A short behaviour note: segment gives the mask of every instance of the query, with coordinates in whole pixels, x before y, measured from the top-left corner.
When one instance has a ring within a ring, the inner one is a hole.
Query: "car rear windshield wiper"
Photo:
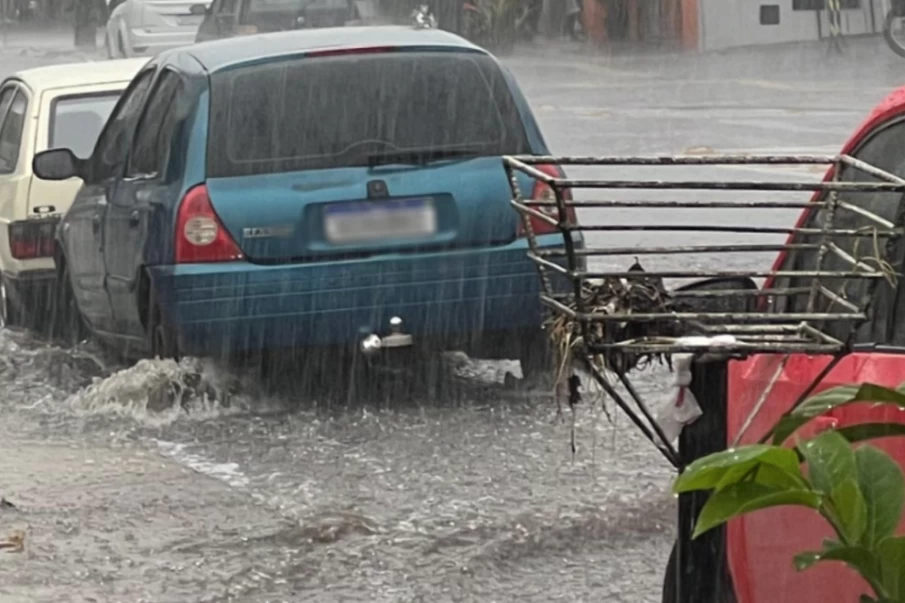
[[[405,164],[424,165],[437,161],[447,159],[477,157],[484,153],[483,147],[458,147],[444,148],[426,148],[382,151],[373,153],[366,156],[370,167],[381,165],[399,163]]]

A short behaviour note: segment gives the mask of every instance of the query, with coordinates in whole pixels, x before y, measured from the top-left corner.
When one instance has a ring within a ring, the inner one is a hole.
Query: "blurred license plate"
[[[198,16],[177,17],[177,26],[193,26],[200,25],[202,18]]]
[[[436,213],[432,200],[415,199],[394,201],[344,203],[325,207],[324,226],[327,239],[332,243],[351,243],[399,238],[419,238],[435,234],[437,230]]]

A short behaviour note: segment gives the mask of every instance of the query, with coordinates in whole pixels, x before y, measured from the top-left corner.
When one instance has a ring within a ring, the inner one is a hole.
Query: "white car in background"
[[[165,50],[194,43],[196,33],[212,0],[110,0],[108,5],[110,9],[105,29],[105,47],[109,58],[149,57]]]
[[[122,93],[147,59],[124,60],[78,63],[35,68],[19,72],[0,82],[0,326],[15,325],[39,328],[49,313],[52,288],[56,277],[53,255],[55,230],[60,218],[69,208],[81,184],[77,178],[61,181],[42,180],[33,176],[32,159],[36,153],[52,148],[72,148],[79,157],[90,157],[100,132]]]

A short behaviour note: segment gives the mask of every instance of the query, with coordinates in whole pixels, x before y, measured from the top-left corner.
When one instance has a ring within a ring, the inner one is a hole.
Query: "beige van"
[[[50,66],[21,71],[0,82],[0,326],[17,325],[39,327],[48,310],[49,292],[54,280],[53,246],[54,230],[60,217],[69,207],[81,183],[78,179],[54,182],[38,179],[32,175],[32,158],[37,152],[56,147],[70,148],[83,157],[90,156],[100,131],[122,92],[147,59],[126,59]]]

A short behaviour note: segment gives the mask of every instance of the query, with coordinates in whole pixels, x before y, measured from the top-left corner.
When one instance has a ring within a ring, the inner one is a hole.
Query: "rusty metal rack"
[[[617,349],[629,353],[729,352],[742,353],[782,352],[835,353],[844,349],[845,341],[826,332],[827,324],[843,321],[855,326],[866,319],[866,299],[857,304],[845,298],[845,286],[855,280],[878,280],[892,276],[880,268],[885,257],[855,258],[835,242],[841,237],[884,238],[898,235],[902,231],[889,221],[841,198],[840,193],[905,193],[905,180],[844,154],[830,157],[812,156],[608,157],[507,157],[503,159],[513,194],[512,206],[520,213],[530,248],[529,254],[542,276],[542,302],[555,313],[566,315],[584,329],[596,324],[667,321],[671,324],[672,337],[654,333],[630,340],[585,337],[589,353]],[[585,268],[588,259],[610,256],[663,256],[801,251],[816,250],[818,257],[815,269],[774,271],[768,268],[723,271],[684,269],[646,270],[645,276],[661,279],[756,278],[808,280],[807,286],[797,288],[672,290],[670,297],[698,300],[685,305],[689,311],[645,312],[631,311],[610,313],[586,307],[580,291],[590,283],[635,277],[639,274],[624,270],[598,270]],[[536,165],[651,167],[702,166],[822,165],[834,166],[836,177],[824,182],[616,180],[553,177]],[[585,210],[591,208],[623,209],[668,208],[673,216],[695,209],[719,210],[728,217],[734,209],[757,210],[762,214],[777,209],[801,208],[826,209],[821,227],[773,227],[728,222],[716,225],[686,224],[591,224],[570,218],[570,209]],[[819,240],[806,243],[767,243],[707,245],[685,244],[627,247],[588,244],[590,233],[615,233],[623,231],[654,233],[730,233],[764,235],[808,235]],[[615,190],[732,191],[731,200],[571,200],[568,192],[586,188],[600,194]],[[825,198],[818,200],[739,200],[736,193],[741,192],[783,192],[826,191]],[[730,312],[706,311],[722,304],[706,302],[729,297],[746,297],[760,299],[762,311]],[[545,184],[553,191],[553,199],[525,199],[516,176],[519,171]],[[562,246],[553,249],[540,247],[529,217],[553,226],[562,234]],[[734,335],[737,343],[709,348],[678,342],[682,335]],[[808,302],[805,312],[772,312],[776,298],[807,294]],[[836,228],[834,222],[842,212],[854,212],[873,225],[869,228]],[[843,182],[837,177],[848,166],[882,182]],[[825,269],[824,262],[831,254],[848,264],[845,270]],[[566,289],[553,287],[550,274],[566,278],[572,285]],[[825,306],[839,307],[843,311],[818,311]],[[583,246],[576,236],[580,232],[586,238]]]
[[[889,242],[901,235],[903,227],[852,202],[860,194],[886,193],[895,205],[905,193],[905,180],[850,156],[725,156],[595,157],[510,156],[502,158],[512,191],[512,205],[518,214],[542,283],[541,302],[574,331],[582,362],[604,389],[677,467],[677,455],[624,375],[637,363],[621,359],[689,353],[735,358],[757,353],[845,355],[856,330],[866,319],[876,283],[895,280],[895,270],[886,257]],[[589,302],[589,291],[639,278],[639,272],[611,266],[618,255],[667,266],[644,266],[643,277],[663,290],[660,306],[601,308]],[[827,166],[833,175],[823,180],[729,180],[726,170],[777,173],[785,167]],[[692,267],[705,255],[727,258],[767,252],[773,255],[760,266],[728,270],[699,269]],[[774,270],[769,266],[780,253],[794,254],[809,250],[817,258],[808,268]],[[821,219],[795,224],[794,214],[782,225],[762,225],[776,210],[818,209]],[[644,425],[607,382],[606,371],[614,372],[641,408],[650,425]],[[624,219],[643,209],[668,211],[668,221],[626,223]],[[592,177],[568,178],[559,169],[618,172],[619,178]],[[722,279],[727,283],[748,282],[748,286],[699,287],[688,280]],[[695,172],[694,180],[664,180],[682,166]],[[614,241],[620,237],[654,240],[635,246]],[[527,198],[525,183],[533,190],[547,191],[543,198]],[[719,342],[688,340],[693,336],[711,337],[732,336]],[[647,172],[656,177],[629,179],[637,172]],[[701,242],[701,237],[722,238],[728,242]],[[707,211],[706,224],[696,221],[702,209]],[[537,235],[535,225],[544,225],[545,235]]]

